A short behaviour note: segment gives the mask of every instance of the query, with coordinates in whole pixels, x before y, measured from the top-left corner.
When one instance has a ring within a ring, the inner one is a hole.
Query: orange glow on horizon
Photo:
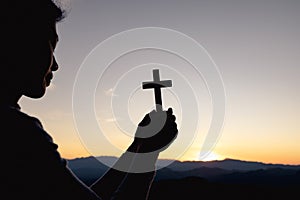
[[[280,164],[295,165],[299,165],[300,163],[300,159],[295,155],[286,156],[285,154],[279,155],[261,155],[252,153],[242,152],[236,151],[235,153],[221,154],[217,151],[213,151],[213,152],[203,159],[199,159],[198,157],[191,153],[187,153],[178,159],[180,161],[208,161],[229,159],[233,159],[246,161],[261,162],[271,164]],[[59,153],[60,151],[62,157],[68,159],[72,159],[93,156],[83,147],[78,147],[74,148],[71,146],[67,147],[65,147],[59,148]],[[118,158],[118,155],[98,155],[101,156],[117,156]]]

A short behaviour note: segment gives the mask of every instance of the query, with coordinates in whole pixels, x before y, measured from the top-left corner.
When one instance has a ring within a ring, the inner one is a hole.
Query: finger
[[[175,115],[171,115],[170,119],[175,122],[176,120],[176,116]]]
[[[171,123],[176,121],[176,116],[174,115],[167,115],[167,121]]]
[[[167,114],[172,115],[173,113],[173,109],[172,108],[168,108],[167,113]]]
[[[172,129],[173,132],[178,132],[177,126],[178,125],[174,124],[171,129]]]
[[[144,118],[142,120],[138,125],[139,126],[146,126],[151,122],[151,118],[150,118],[149,114],[146,114]]]
[[[156,113],[157,111],[156,110],[152,110],[149,114]]]

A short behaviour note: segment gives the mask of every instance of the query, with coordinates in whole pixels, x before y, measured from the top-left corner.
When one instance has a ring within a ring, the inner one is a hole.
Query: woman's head
[[[53,75],[52,72],[57,70],[58,66],[53,55],[58,38],[56,31],[56,23],[62,19],[65,12],[50,0],[32,0],[28,1],[20,0],[19,1],[15,1],[2,3],[3,8],[9,10],[4,18],[3,30],[5,30],[3,41],[4,52],[2,61],[2,66],[1,87],[4,87],[8,90],[10,90],[9,94],[22,96],[23,95],[34,98],[39,98],[43,96],[47,86],[48,86]]]

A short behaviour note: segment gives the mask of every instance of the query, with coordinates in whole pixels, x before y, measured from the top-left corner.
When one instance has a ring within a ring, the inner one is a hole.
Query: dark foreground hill
[[[257,162],[252,162],[229,159],[219,161],[212,161],[208,162],[196,161],[188,161],[184,162],[176,161],[164,168],[160,168],[159,165],[165,162],[164,160],[159,160],[157,174],[150,193],[150,199],[203,199],[294,199],[299,199],[300,183],[300,165],[269,164]],[[110,165],[116,161],[116,157],[98,157],[102,162],[93,157],[69,160],[69,166],[76,175],[84,182],[89,185],[104,174],[108,168],[107,165]]]
[[[180,179],[162,180],[154,182],[150,192],[149,200],[167,199],[178,200],[203,199],[240,200],[275,200],[279,199],[286,200],[299,199],[299,194],[300,184],[296,185],[296,184],[284,186],[285,185],[278,186],[266,184],[259,184],[249,183],[245,184],[237,183],[232,184],[230,183],[214,182],[210,182],[205,179],[197,177],[187,177]]]

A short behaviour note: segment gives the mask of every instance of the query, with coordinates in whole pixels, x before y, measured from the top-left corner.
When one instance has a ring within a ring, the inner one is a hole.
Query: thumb
[[[151,120],[150,116],[148,115],[150,114],[146,114],[142,120],[138,125],[139,126],[143,126],[141,127],[146,126],[149,124],[150,124]]]

